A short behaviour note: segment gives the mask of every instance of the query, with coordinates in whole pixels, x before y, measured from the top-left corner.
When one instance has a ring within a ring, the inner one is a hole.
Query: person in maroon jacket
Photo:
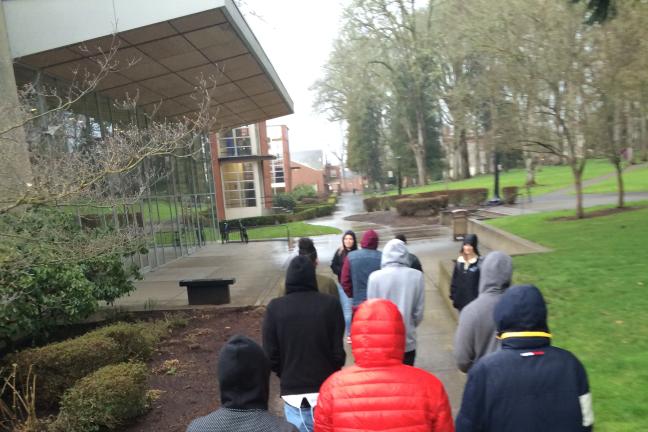
[[[382,299],[371,299],[360,305],[355,314],[351,330],[352,349],[356,364],[333,374],[322,385],[315,410],[315,432],[392,431],[425,432],[453,432],[454,428],[450,406],[443,384],[429,372],[402,364],[405,346],[405,327],[399,310],[391,301]]]

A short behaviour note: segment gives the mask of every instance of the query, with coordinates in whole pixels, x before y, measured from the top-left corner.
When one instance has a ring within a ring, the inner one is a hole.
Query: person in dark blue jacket
[[[539,289],[531,285],[509,287],[496,307],[494,313],[498,336],[502,342],[502,349],[479,360],[469,373],[461,407],[456,422],[456,432],[588,432],[593,430],[592,401],[585,369],[578,359],[568,351],[550,345],[551,335],[548,330],[546,304]]]

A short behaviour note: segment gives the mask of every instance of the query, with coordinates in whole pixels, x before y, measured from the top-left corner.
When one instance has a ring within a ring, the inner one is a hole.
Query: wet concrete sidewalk
[[[251,242],[247,244],[211,244],[192,255],[173,261],[146,274],[143,280],[136,283],[137,290],[128,297],[123,298],[116,302],[116,306],[138,310],[187,308],[186,288],[177,286],[180,279],[223,277],[235,277],[237,282],[231,286],[231,306],[264,305],[283,291],[279,285],[289,261],[294,255],[294,245],[284,241],[268,242]],[[341,198],[337,210],[332,216],[309,221],[309,223],[333,226],[343,230],[352,229],[358,234],[358,241],[365,230],[372,228],[378,232],[380,239],[380,248],[397,234],[402,233],[408,237],[408,248],[420,258],[426,278],[426,304],[424,320],[418,329],[418,343],[416,365],[435,374],[446,386],[454,412],[458,409],[465,380],[465,376],[456,369],[452,353],[452,342],[456,324],[436,285],[439,260],[449,260],[457,255],[459,243],[452,241],[450,230],[443,226],[416,225],[404,227],[393,227],[363,222],[345,221],[344,216],[363,212],[361,195],[344,194]],[[330,260],[341,243],[341,235],[316,236],[313,240],[318,251],[319,260],[318,273],[334,276],[329,268]],[[349,364],[353,360],[349,354]]]

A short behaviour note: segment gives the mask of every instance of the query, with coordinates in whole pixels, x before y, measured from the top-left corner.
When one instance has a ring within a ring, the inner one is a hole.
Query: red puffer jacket
[[[315,432],[387,431],[394,432],[453,432],[454,428],[448,399],[442,383],[433,375],[423,370],[402,364],[405,344],[405,331],[403,321],[397,307],[388,300],[374,299],[361,304],[354,317],[351,330],[352,348],[356,364],[335,373],[328,378],[321,387],[315,414]]]

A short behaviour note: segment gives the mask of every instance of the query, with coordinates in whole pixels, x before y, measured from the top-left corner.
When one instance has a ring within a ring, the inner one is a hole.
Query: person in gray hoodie
[[[388,242],[383,251],[381,261],[381,269],[370,274],[367,287],[367,299],[378,298],[389,300],[397,306],[403,318],[406,330],[406,343],[403,363],[413,367],[416,353],[416,327],[421,323],[424,314],[425,288],[423,273],[418,270],[410,268],[410,263],[409,253],[404,242],[399,239],[393,239]]]
[[[458,367],[462,372],[466,372],[482,357],[497,350],[500,342],[496,339],[496,326],[493,316],[493,312],[502,295],[510,285],[512,276],[512,260],[510,256],[498,251],[488,253],[482,264],[479,286],[479,295],[461,311],[454,341],[454,355]]]

